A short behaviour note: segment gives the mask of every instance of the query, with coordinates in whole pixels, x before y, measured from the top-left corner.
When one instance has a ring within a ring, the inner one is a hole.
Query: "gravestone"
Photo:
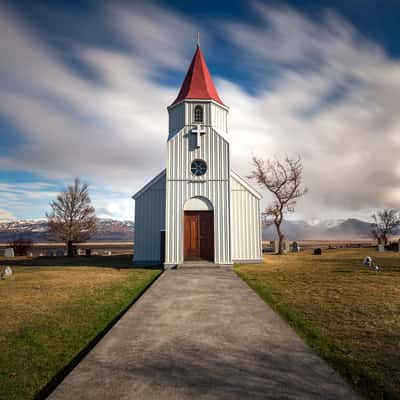
[[[320,248],[316,248],[315,250],[314,248],[313,255],[322,255],[322,249]]]
[[[7,266],[4,271],[0,273],[0,279],[6,279],[12,276],[13,272],[10,266]]]
[[[90,257],[91,255],[91,250],[92,249],[89,248],[85,249],[85,255],[86,257]]]
[[[27,252],[27,256],[32,258],[33,256],[33,252]]]
[[[373,262],[371,257],[370,256],[366,256],[364,260],[364,265],[368,267],[371,267]]]
[[[284,242],[284,246],[283,246],[285,254],[286,253],[290,251],[290,246],[289,241],[285,240]]]
[[[279,242],[280,241],[276,240],[274,242],[274,252],[277,253],[279,252]]]
[[[46,252],[47,257],[53,257],[53,251],[51,250],[47,250],[47,254]]]
[[[64,255],[64,250],[60,249],[59,248],[56,252],[56,256],[59,257],[63,257]]]
[[[7,258],[13,258],[14,256],[14,249],[12,248],[5,248],[4,253],[4,257]]]
[[[294,241],[292,244],[292,252],[298,252],[300,251],[300,247],[297,242],[298,241]]]
[[[383,244],[378,244],[378,251],[380,252],[384,252],[385,248]]]

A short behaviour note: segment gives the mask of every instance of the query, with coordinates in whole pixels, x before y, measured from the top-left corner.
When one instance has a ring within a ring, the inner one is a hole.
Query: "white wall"
[[[134,254],[134,261],[137,265],[154,264],[160,261],[160,230],[165,230],[165,210],[166,188],[166,174],[164,172],[157,181],[153,183],[150,187],[141,194],[135,198],[135,231]]]
[[[232,256],[233,262],[247,261],[253,261],[260,260],[262,256],[261,229],[260,200],[248,190],[233,176],[231,176],[231,218]]]
[[[201,136],[200,148],[192,147],[195,136],[190,131],[191,127],[185,127],[169,141],[167,147],[167,180],[166,203],[166,264],[179,264],[184,261],[183,230],[183,211],[185,202],[193,196],[202,196],[210,200],[214,209],[214,245],[215,249],[214,262],[218,264],[231,264],[230,227],[230,214],[229,143],[211,128],[206,126],[207,133]],[[199,158],[205,160],[208,166],[206,174],[200,177],[195,177],[190,170],[190,165],[193,160]]]

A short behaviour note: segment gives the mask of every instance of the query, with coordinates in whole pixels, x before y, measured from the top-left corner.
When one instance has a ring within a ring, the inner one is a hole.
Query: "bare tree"
[[[283,255],[283,246],[284,234],[281,228],[282,221],[285,213],[290,212],[294,212],[297,200],[305,194],[309,190],[306,188],[302,188],[303,169],[300,157],[294,158],[286,157],[282,162],[278,159],[270,159],[264,160],[253,156],[253,165],[254,169],[248,178],[255,179],[258,184],[273,194],[274,199],[272,204],[268,206],[263,215],[263,221],[264,225],[270,225],[274,224],[276,228],[279,242],[278,253]]]
[[[394,209],[384,209],[372,215],[373,220],[371,233],[374,238],[378,241],[378,244],[382,244],[386,245],[388,242],[388,236],[396,230],[400,225],[400,214],[398,210]]]
[[[96,220],[95,209],[92,207],[87,184],[80,184],[79,178],[75,178],[74,184],[69,186],[66,191],[62,192],[58,195],[56,200],[49,203],[52,209],[52,213],[46,213],[48,220],[49,231],[53,233],[67,245],[68,252],[68,256],[74,256],[74,243],[87,241],[96,231]]]

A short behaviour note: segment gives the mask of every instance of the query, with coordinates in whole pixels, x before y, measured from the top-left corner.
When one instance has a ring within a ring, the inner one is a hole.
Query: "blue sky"
[[[194,51],[194,38],[197,31],[201,32],[201,45],[221,98],[230,106],[229,126],[233,168],[243,176],[249,175],[251,155],[255,154],[265,157],[300,154],[304,164],[305,182],[311,191],[301,201],[293,218],[317,219],[355,217],[366,218],[377,208],[400,207],[400,119],[397,108],[400,98],[400,50],[398,18],[400,14],[400,2],[363,0],[320,2],[313,1],[193,2],[116,2],[82,1],[67,2],[53,1],[7,1],[0,4],[0,219],[44,217],[49,201],[78,175],[90,184],[93,201],[99,216],[126,219],[133,219],[133,202],[130,196],[164,167],[167,132],[167,107],[175,97]],[[264,203],[270,200],[266,193]]]

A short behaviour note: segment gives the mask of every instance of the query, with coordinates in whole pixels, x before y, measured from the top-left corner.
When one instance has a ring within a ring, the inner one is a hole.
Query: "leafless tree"
[[[56,200],[49,203],[52,209],[52,213],[46,213],[48,220],[49,231],[54,234],[67,245],[68,252],[68,256],[74,256],[74,243],[87,241],[96,231],[96,219],[95,210],[91,204],[87,184],[80,184],[79,178],[75,178],[74,184],[69,186],[66,191],[62,192],[58,195]]]
[[[258,184],[273,194],[274,198],[273,203],[267,207],[263,215],[263,221],[264,225],[270,225],[274,224],[276,228],[279,242],[278,253],[283,255],[283,246],[284,234],[281,228],[282,221],[285,213],[290,212],[294,212],[297,200],[303,196],[308,190],[307,188],[302,188],[303,169],[300,157],[293,158],[287,157],[282,161],[276,158],[264,160],[254,156],[252,162],[254,169],[248,178],[255,179]]]
[[[384,209],[372,215],[373,220],[371,233],[373,237],[377,240],[379,244],[384,244],[385,246],[388,242],[388,236],[396,230],[400,225],[400,214],[398,210],[394,209]]]

